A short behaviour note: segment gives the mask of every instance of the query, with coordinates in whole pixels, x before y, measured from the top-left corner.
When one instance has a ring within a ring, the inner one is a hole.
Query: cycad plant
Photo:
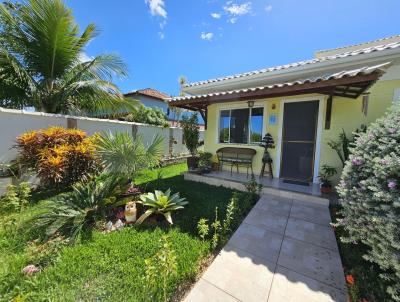
[[[84,238],[90,237],[91,231],[97,222],[105,218],[107,208],[111,205],[115,204],[120,193],[124,192],[126,180],[120,177],[107,175],[103,175],[92,179],[86,183],[78,183],[74,185],[72,192],[58,195],[44,202],[40,207],[39,214],[32,218],[34,226],[44,230],[48,239],[58,233],[71,238],[72,242],[80,235],[84,235]]]
[[[107,54],[85,59],[85,47],[98,33],[95,24],[89,24],[81,33],[73,17],[71,10],[60,0],[31,0],[16,4],[8,2],[0,4],[0,106],[21,109],[27,106],[33,106],[37,110],[51,113],[86,112],[97,112],[101,110],[116,110],[122,107],[132,107],[132,101],[125,100],[115,84],[111,82],[113,76],[127,76],[127,68],[120,58],[115,55]]]
[[[110,132],[99,135],[96,144],[96,151],[99,158],[104,167],[106,172],[123,175],[130,179],[134,178],[138,170],[151,167],[158,165],[163,153],[163,138],[160,136],[156,136],[149,145],[146,146],[141,135],[134,137],[128,132],[118,132],[114,134]]]
[[[180,198],[179,193],[172,194],[169,188],[165,193],[156,189],[154,193],[141,194],[140,199],[144,206],[149,207],[139,218],[135,224],[140,224],[147,218],[152,215],[163,215],[167,221],[171,224],[173,224],[171,212],[184,208],[184,205],[188,204],[185,198]]]

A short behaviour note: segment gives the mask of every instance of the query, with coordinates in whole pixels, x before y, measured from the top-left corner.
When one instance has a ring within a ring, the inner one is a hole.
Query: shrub
[[[147,124],[159,126],[168,127],[168,122],[166,114],[160,109],[158,108],[154,108],[146,107],[140,104],[137,108],[136,108],[130,113],[123,118],[125,120],[130,122],[134,122]]]
[[[99,165],[94,156],[94,143],[95,137],[87,137],[83,131],[58,127],[52,127],[47,129],[27,132],[17,138],[17,146],[19,150],[19,161],[24,167],[34,168],[40,179],[43,186],[50,187],[70,187],[74,182],[85,180],[89,174],[94,173],[98,171]]]
[[[186,146],[192,156],[193,156],[197,153],[197,149],[200,145],[199,140],[200,135],[199,130],[198,121],[196,113],[194,113],[189,117],[184,116],[181,121],[181,123],[183,130],[183,139]]]
[[[100,175],[99,177],[92,179],[87,183],[78,183],[73,186],[73,191],[69,193],[60,194],[50,199],[46,200],[43,204],[39,205],[40,213],[32,218],[33,224],[37,227],[45,229],[47,238],[50,238],[57,234],[64,235],[72,239],[71,243],[82,234],[86,238],[91,237],[91,232],[98,221],[105,219],[108,207],[116,203],[118,197],[125,189],[126,179],[105,175]]]
[[[200,152],[199,157],[199,161],[198,165],[200,169],[211,169],[212,164],[212,160],[213,154],[209,152]]]
[[[340,196],[343,201],[343,208],[340,214],[344,217],[338,220],[338,224],[344,227],[348,234],[342,237],[342,241],[356,243],[360,242],[369,248],[364,258],[379,265],[384,272],[381,276],[392,283],[387,289],[394,300],[400,301],[400,264],[399,260],[400,250],[399,240],[400,232],[400,127],[400,107],[396,106],[389,111],[385,117],[379,119],[369,127],[366,133],[359,134],[354,147],[343,171],[338,189]]]
[[[163,153],[163,138],[160,136],[155,136],[149,145],[145,145],[142,135],[134,138],[127,132],[119,132],[114,134],[110,132],[99,135],[96,141],[96,149],[95,153],[100,160],[107,172],[115,174],[123,175],[129,178],[134,178],[139,170],[151,167],[157,166],[159,163]]]
[[[28,204],[31,191],[30,185],[26,182],[23,182],[18,185],[8,185],[6,193],[0,200],[0,210],[3,212],[15,212],[19,211]]]

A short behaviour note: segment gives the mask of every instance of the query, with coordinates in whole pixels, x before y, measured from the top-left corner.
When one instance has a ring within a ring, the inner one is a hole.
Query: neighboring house
[[[171,98],[171,96],[152,88],[146,88],[144,89],[137,90],[124,94],[124,96],[132,98],[141,102],[144,106],[148,107],[161,109],[167,116],[168,119],[174,127],[179,124],[176,121],[178,117],[176,115],[169,107],[169,101]],[[184,111],[179,118],[180,119],[185,116],[192,114],[192,111]],[[199,117],[200,128],[202,128],[203,122],[201,117]]]
[[[261,170],[263,151],[258,145],[259,139],[267,133],[271,133],[277,148],[270,150],[273,161],[274,176],[282,179],[303,182],[318,182],[318,176],[323,163],[340,168],[341,164],[337,155],[326,143],[331,140],[337,140],[343,129],[349,135],[363,124],[368,124],[384,114],[388,107],[400,99],[400,35],[361,44],[317,52],[314,59],[188,84],[183,88],[187,96],[173,98],[171,102],[175,106],[199,111],[205,119],[206,128],[204,149],[215,154],[219,148],[229,146],[252,148],[258,151],[253,161],[254,173],[258,175]]]
[[[130,97],[141,102],[144,106],[148,107],[161,109],[163,112],[169,116],[170,111],[169,108],[167,99],[168,100],[172,96],[169,96],[169,95],[152,88],[144,88],[146,89],[142,89],[129,92],[123,95],[126,97]]]

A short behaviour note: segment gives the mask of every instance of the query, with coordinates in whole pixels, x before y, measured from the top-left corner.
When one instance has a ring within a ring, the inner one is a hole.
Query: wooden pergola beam
[[[172,101],[170,105],[193,110],[205,109],[209,104],[246,100],[253,100],[265,98],[269,98],[283,96],[287,96],[311,93],[331,94],[336,86],[359,86],[368,88],[374,82],[378,79],[381,74],[379,72],[366,75],[360,75],[352,77],[348,77],[301,84],[296,84],[289,86],[278,87],[259,89],[252,91],[227,93],[209,96],[195,97],[191,99],[187,99]],[[366,89],[362,89],[359,93],[348,95],[344,93],[339,95],[351,98],[356,98]]]

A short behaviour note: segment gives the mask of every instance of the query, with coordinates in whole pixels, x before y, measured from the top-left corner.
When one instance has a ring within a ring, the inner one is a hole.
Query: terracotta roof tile
[[[148,96],[159,99],[165,101],[171,97],[171,96],[167,94],[152,88],[144,88],[146,89],[141,89],[129,92],[124,95],[126,96],[139,95],[143,95]]]

